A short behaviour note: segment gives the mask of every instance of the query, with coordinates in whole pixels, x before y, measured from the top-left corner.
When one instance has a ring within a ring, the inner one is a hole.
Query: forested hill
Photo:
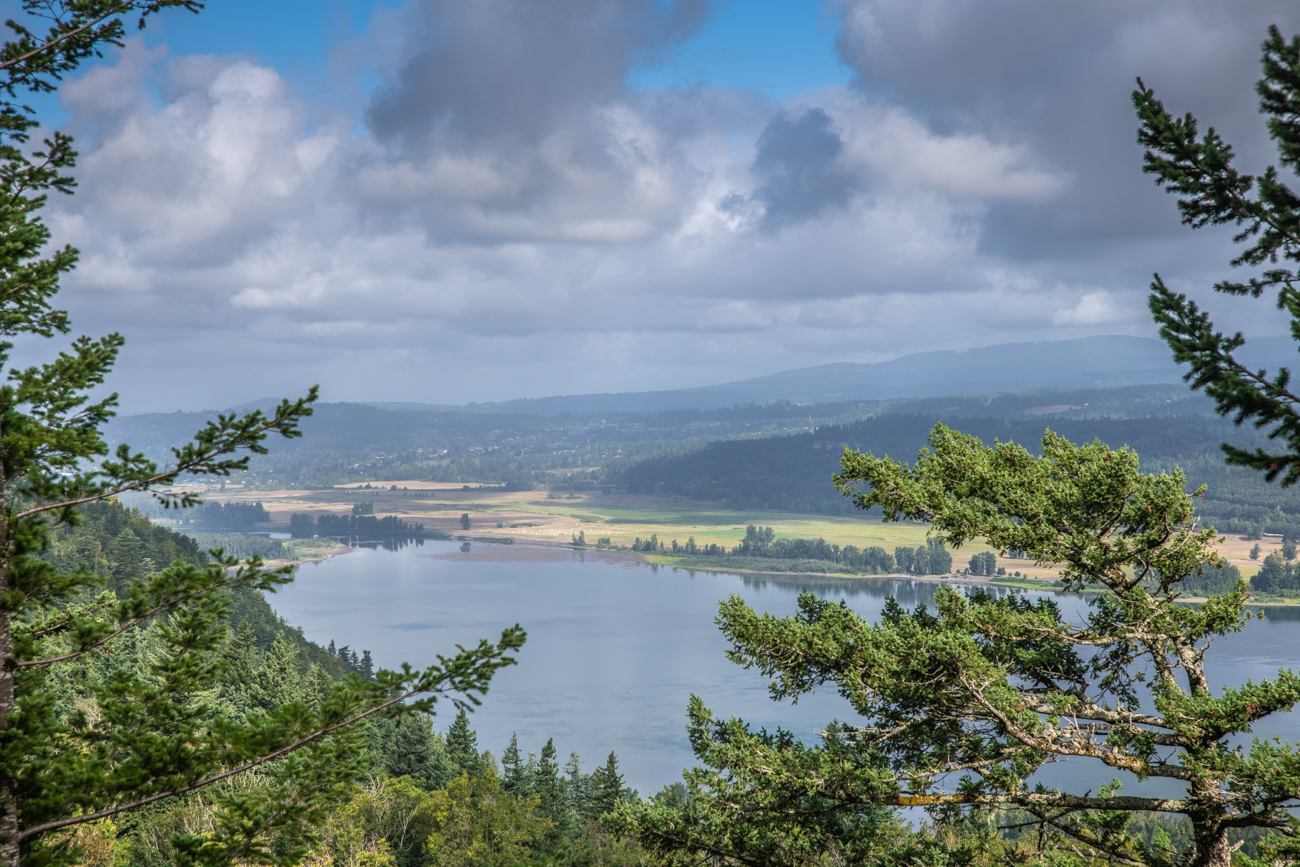
[[[617,479],[631,493],[674,495],[719,502],[736,509],[764,509],[835,515],[852,514],[855,510],[831,485],[831,475],[838,470],[840,451],[845,446],[912,463],[937,420],[930,415],[890,415],[844,425],[822,427],[810,433],[759,439],[722,441],[646,459],[621,470]],[[1252,428],[1238,428],[1222,418],[1198,415],[1118,419],[1040,420],[976,418],[949,420],[948,425],[988,443],[1014,441],[1036,452],[1047,427],[1075,442],[1099,439],[1113,447],[1129,446],[1139,453],[1144,471],[1155,472],[1182,467],[1193,489],[1204,481],[1210,488],[1197,510],[1223,532],[1245,532],[1262,526],[1266,533],[1300,529],[1300,491],[1266,484],[1257,473],[1225,466],[1219,444],[1226,441],[1248,447],[1265,444],[1265,438]]]
[[[83,568],[104,579],[109,589],[119,593],[132,581],[161,569],[178,559],[196,565],[206,563],[207,555],[193,539],[156,525],[136,509],[127,507],[115,500],[86,503],[80,507],[81,519],[77,526],[59,526],[51,535],[51,547],[41,556],[61,571],[70,572]],[[361,666],[352,664],[352,652],[347,648],[331,651],[305,638],[300,629],[289,626],[277,616],[265,597],[259,591],[243,588],[232,593],[231,628],[237,628],[246,623],[251,628],[256,648],[263,653],[269,652],[279,634],[296,648],[303,671],[311,664],[318,664],[331,675],[338,676]]]

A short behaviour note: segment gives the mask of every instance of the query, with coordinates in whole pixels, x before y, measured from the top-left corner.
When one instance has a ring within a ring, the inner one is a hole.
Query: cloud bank
[[[1142,300],[1152,270],[1197,293],[1223,271],[1231,249],[1224,236],[1181,229],[1172,201],[1142,175],[1128,93],[1139,74],[1173,107],[1219,127],[1254,169],[1271,153],[1251,92],[1266,25],[1300,31],[1300,9],[1287,2],[1042,3],[1025,0],[844,0],[837,50],[854,71],[853,85],[806,92],[784,102],[712,86],[636,92],[625,83],[636,65],[664,61],[708,19],[705,0],[485,0],[475,4],[414,0],[388,21],[379,84],[361,111],[293,86],[280,72],[239,56],[171,56],[132,41],[113,65],[96,67],[61,93],[82,150],[78,195],[54,203],[49,219],[58,239],[84,251],[65,293],[80,330],[127,334],[120,387],[131,410],[218,406],[324,383],[326,398],[448,402],[699,385],[836,360],[876,360],[908,352],[1101,333],[1151,333]],[[1263,310],[1248,324],[1275,332]]]

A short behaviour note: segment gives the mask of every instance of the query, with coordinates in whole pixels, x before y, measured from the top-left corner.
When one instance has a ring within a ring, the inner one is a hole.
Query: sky
[[[1229,273],[1230,231],[1181,227],[1173,200],[1142,173],[1130,95],[1138,75],[1177,113],[1190,111],[1235,144],[1244,169],[1257,173],[1276,158],[1253,96],[1267,25],[1300,33],[1300,5],[1290,0],[826,0],[475,0],[278,0],[212,0],[202,14],[166,13],[38,104],[46,126],[74,134],[80,151],[77,194],[52,201],[45,215],[56,239],[82,251],[60,297],[79,333],[121,332],[128,340],[112,383],[126,412],[218,408],[322,385],[323,399],[460,403],[547,395],[692,387],[836,361],[877,361],[915,352],[1105,334],[1156,335],[1144,304],[1152,272],[1208,305],[1224,326],[1270,335],[1285,329],[1271,303],[1218,298],[1207,287]],[[51,347],[22,346],[33,359]]]

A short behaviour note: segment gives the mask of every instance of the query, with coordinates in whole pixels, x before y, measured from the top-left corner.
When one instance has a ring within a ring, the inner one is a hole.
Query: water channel
[[[724,657],[727,644],[714,624],[718,603],[735,592],[757,609],[780,615],[793,613],[799,592],[806,588],[847,603],[866,618],[875,619],[890,594],[907,608],[932,601],[936,583],[890,579],[833,580],[720,574],[650,566],[624,556],[520,546],[474,545],[466,553],[458,543],[427,542],[394,550],[364,548],[301,568],[294,584],[270,598],[274,608],[313,641],[371,649],[377,666],[425,665],[463,645],[498,636],[502,628],[520,622],[530,633],[517,666],[501,671],[472,721],[481,747],[499,756],[514,731],[523,752],[539,752],[548,737],[554,738],[562,764],[576,750],[590,772],[615,750],[628,784],[647,796],[679,778],[683,768],[695,764],[684,729],[688,695],[698,693],[717,716],[740,716],[755,726],[782,727],[810,741],[831,718],[854,719],[850,706],[830,689],[791,705],[771,702],[763,676],[740,668]],[[1300,667],[1300,608],[1270,608],[1266,620],[1249,622],[1242,632],[1219,639],[1210,653],[1209,674],[1220,685],[1272,677],[1280,667]],[[1048,784],[1094,787],[1118,775],[1090,761],[1045,769]],[[1261,722],[1255,735],[1300,741],[1300,717],[1289,713]],[[1087,606],[1077,597],[1059,596],[1064,614],[1076,621]],[[1178,793],[1155,782],[1139,785],[1129,779],[1125,792]],[[441,730],[451,723],[447,711],[435,723]]]

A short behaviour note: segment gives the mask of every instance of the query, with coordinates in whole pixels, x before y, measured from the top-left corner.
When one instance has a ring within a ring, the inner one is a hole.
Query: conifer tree
[[[326,703],[333,688],[333,679],[325,669],[318,664],[314,664],[309,667],[308,673],[304,679],[304,700],[310,709],[318,712]]]
[[[76,527],[82,509],[125,493],[151,493],[165,508],[198,506],[202,501],[173,487],[184,476],[221,478],[248,468],[250,455],[266,453],[269,436],[298,437],[300,422],[310,415],[316,389],[267,413],[221,414],[161,465],[123,444],[111,453],[101,431],[117,405],[116,395],[93,399],[111,371],[124,338],[114,333],[101,338],[77,337],[51,362],[9,372],[0,385],[0,866],[74,864],[80,852],[56,841],[83,826],[258,771],[258,786],[228,786],[209,792],[217,809],[205,831],[172,838],[185,860],[195,865],[291,863],[304,853],[325,805],[359,770],[357,721],[431,710],[438,695],[471,704],[524,640],[518,628],[422,670],[378,671],[373,682],[350,677],[314,710],[300,700],[237,720],[217,715],[212,696],[228,661],[221,656],[233,591],[273,589],[291,580],[291,568],[266,570],[256,558],[243,564],[216,551],[205,566],[179,559],[154,574],[122,575],[118,588],[87,603],[87,592],[105,587],[106,569],[63,572],[45,559],[54,529]],[[83,61],[122,41],[128,22],[140,27],[164,9],[200,10],[199,0],[21,0],[7,24],[13,37],[0,46],[0,311],[0,368],[9,368],[15,340],[58,339],[72,329],[68,315],[53,304],[61,276],[76,266],[77,250],[53,247],[39,213],[50,193],[72,193],[75,153],[70,137],[56,132],[37,145],[30,140],[38,125],[27,95],[49,93]],[[131,642],[147,627],[151,646],[133,671],[119,671],[95,690],[94,725],[85,711],[61,709],[47,685],[56,682],[64,668]]]
[[[531,790],[528,772],[522,760],[518,746],[517,733],[512,732],[510,741],[502,756],[502,775],[501,788],[503,792],[518,797],[526,797],[531,794]]]
[[[462,706],[447,733],[446,739],[447,757],[454,769],[455,774],[466,773],[472,778],[482,775],[486,768],[486,764],[477,747],[477,736],[469,724],[468,714]]]
[[[397,777],[407,776],[417,780],[426,791],[445,787],[455,775],[444,743],[433,731],[431,718],[424,714],[416,714],[392,720],[385,747],[385,770],[390,776]]]
[[[112,562],[111,573],[113,579],[112,586],[117,589],[125,586],[128,581],[143,577],[141,542],[138,536],[129,528],[123,530],[113,542],[110,553]]]
[[[1233,240],[1244,247],[1231,265],[1261,270],[1244,281],[1221,280],[1213,289],[1226,295],[1255,297],[1276,291],[1276,305],[1289,316],[1291,336],[1300,342],[1300,196],[1285,183],[1285,173],[1300,169],[1300,35],[1286,40],[1276,26],[1270,27],[1262,49],[1263,76],[1256,87],[1260,107],[1277,148],[1281,169],[1271,165],[1257,178],[1237,168],[1233,148],[1211,127],[1202,135],[1192,114],[1175,117],[1140,79],[1132,98],[1140,121],[1138,141],[1145,148],[1144,171],[1156,176],[1156,183],[1177,196],[1182,222],[1195,229],[1231,223],[1239,229]],[[1186,379],[1213,399],[1220,414],[1232,416],[1237,424],[1250,421],[1280,443],[1282,448],[1246,450],[1223,444],[1228,463],[1260,470],[1270,482],[1280,478],[1284,487],[1300,481],[1300,397],[1292,386],[1289,368],[1268,371],[1252,368],[1238,356],[1245,341],[1240,331],[1230,336],[1217,330],[1209,315],[1185,295],[1171,290],[1157,273],[1151,286],[1149,307],[1176,361],[1190,365]]]
[[[590,798],[591,776],[582,773],[581,768],[582,761],[577,751],[572,751],[569,759],[564,768],[565,779],[565,786],[568,797],[569,811],[578,816],[584,816],[586,812],[586,806]]]
[[[587,815],[593,818],[615,811],[620,804],[624,802],[626,792],[622,775],[618,772],[618,761],[616,755],[612,750],[605,764],[591,774],[591,797]]]
[[[573,830],[573,815],[570,811],[564,781],[561,777],[557,751],[552,739],[548,739],[539,756],[532,783],[532,796],[538,799],[537,814],[551,823],[547,836],[545,849],[551,850]]]
[[[270,711],[304,698],[298,666],[299,651],[296,646],[286,639],[283,632],[279,632],[261,665],[255,671],[247,686],[249,709]]]
[[[535,795],[541,799],[540,808],[549,816],[559,815],[564,805],[563,785],[560,775],[556,749],[551,737],[543,748],[536,766],[534,785]]]

